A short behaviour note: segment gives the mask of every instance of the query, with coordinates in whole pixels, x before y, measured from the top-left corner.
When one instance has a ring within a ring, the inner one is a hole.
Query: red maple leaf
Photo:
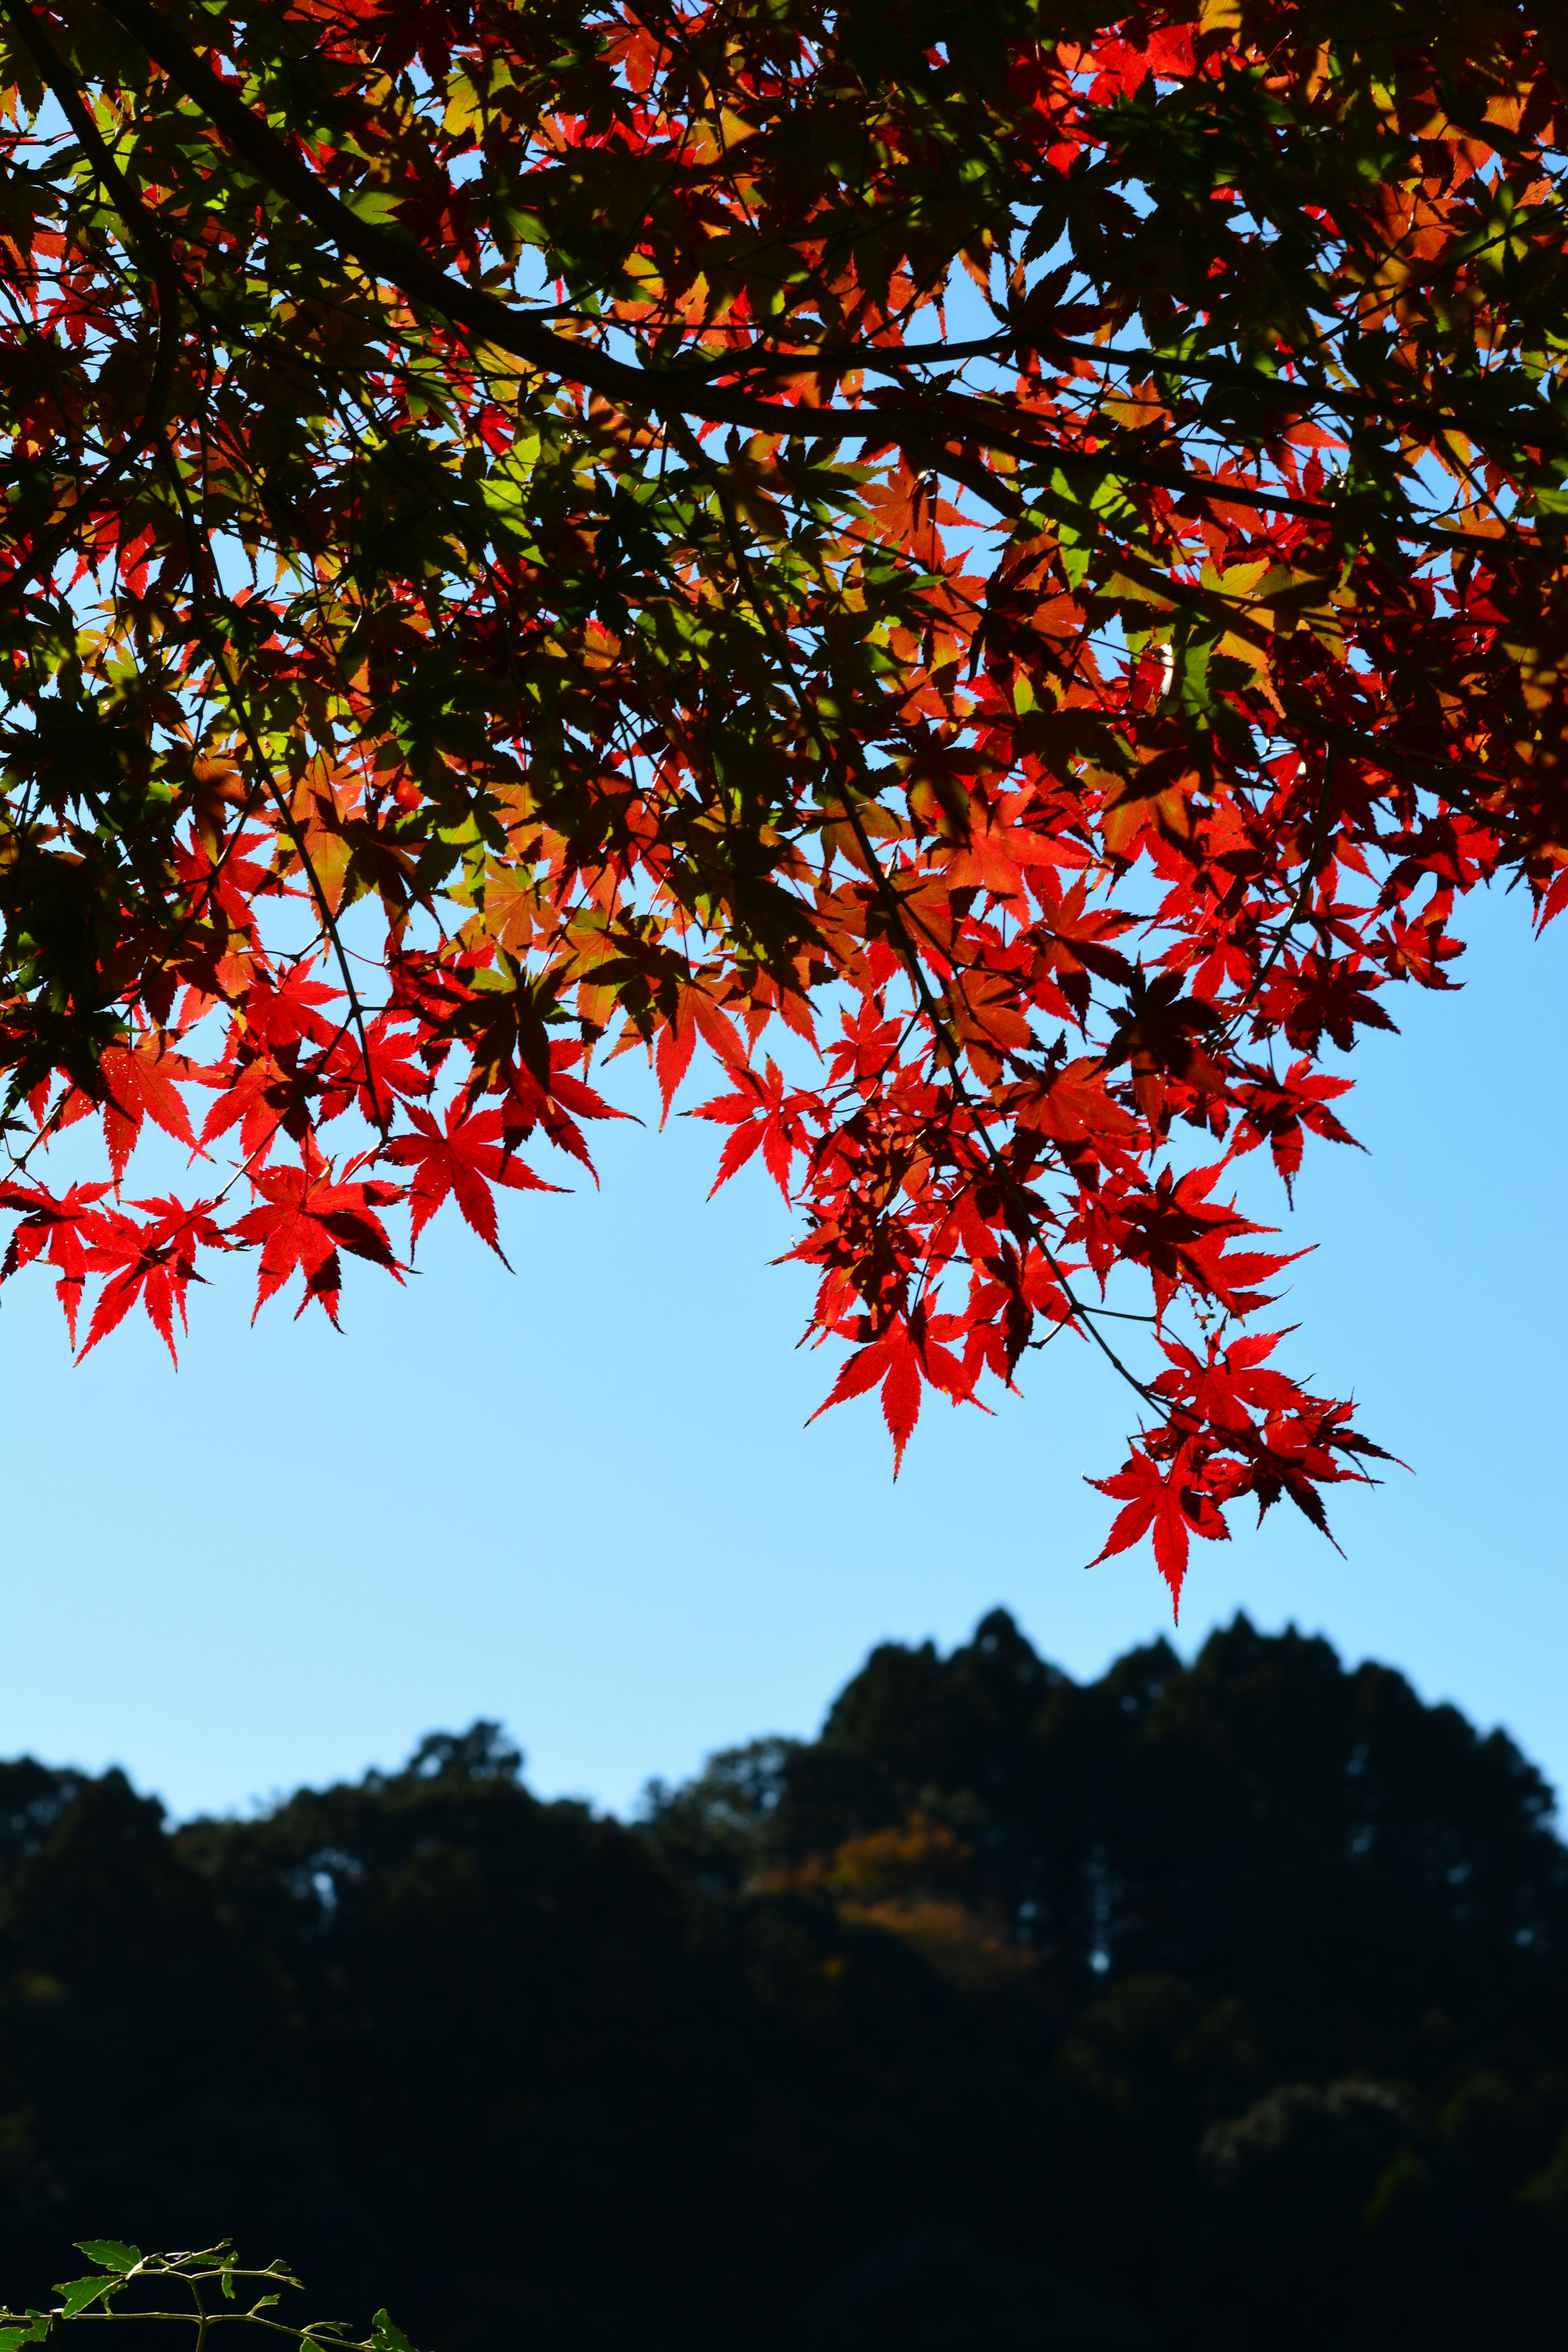
[[[71,1345],[75,1347],[78,1319],[87,1270],[83,1226],[96,1203],[111,1189],[108,1184],[73,1185],[59,1200],[41,1189],[0,1183],[0,1206],[22,1213],[9,1238],[0,1273],[1,1283],[40,1256],[58,1269],[55,1293],[66,1317]]]
[[[1194,1483],[1194,1467],[1190,1448],[1184,1444],[1163,1467],[1141,1448],[1135,1448],[1120,1473],[1110,1478],[1087,1482],[1122,1505],[1102,1549],[1089,1567],[1132,1546],[1152,1528],[1157,1570],[1171,1591],[1173,1620],[1179,1618],[1179,1603],[1187,1564],[1190,1535],[1195,1534],[1209,1540],[1228,1540],[1229,1529],[1213,1496]]]
[[[1293,1204],[1293,1182],[1302,1162],[1304,1129],[1360,1150],[1364,1149],[1327,1107],[1331,1101],[1353,1089],[1351,1080],[1317,1072],[1305,1057],[1294,1061],[1283,1079],[1264,1066],[1243,1065],[1250,1083],[1237,1089],[1234,1097],[1244,1115],[1232,1146],[1233,1152],[1249,1151],[1267,1138],[1274,1162]]]
[[[800,1113],[812,1097],[797,1089],[786,1091],[781,1072],[770,1055],[763,1074],[743,1064],[733,1070],[739,1084],[735,1091],[694,1108],[689,1115],[732,1127],[723,1147],[710,1198],[762,1147],[766,1166],[787,1202],[791,1200],[790,1175],[794,1154],[806,1152],[810,1142]]]
[[[1215,1339],[1209,1339],[1206,1360],[1201,1360],[1186,1347],[1164,1339],[1161,1344],[1174,1369],[1154,1381],[1155,1391],[1179,1400],[1184,1410],[1223,1432],[1241,1433],[1252,1430],[1251,1410],[1274,1413],[1299,1406],[1302,1394],[1294,1382],[1278,1371],[1260,1369],[1285,1333],[1246,1334],[1223,1349]]]
[[[554,1040],[550,1047],[547,1087],[531,1068],[521,1063],[507,1067],[501,1112],[501,1132],[507,1150],[512,1150],[540,1125],[552,1143],[584,1166],[597,1185],[598,1176],[577,1120],[630,1119],[633,1115],[612,1107],[595,1089],[571,1075],[565,1065],[579,1055],[582,1048]]]
[[[134,1207],[151,1213],[144,1224],[121,1211],[100,1211],[87,1221],[86,1266],[109,1276],[100,1295],[79,1362],[140,1302],[178,1365],[172,1319],[177,1309],[183,1329],[187,1328],[185,1305],[189,1282],[205,1280],[195,1268],[195,1253],[199,1247],[227,1249],[228,1239],[213,1221],[211,1201],[188,1206],[171,1198],[135,1202]]]
[[[1360,958],[1334,958],[1315,952],[1304,958],[1287,957],[1278,975],[1263,992],[1262,1004],[1270,1021],[1279,1024],[1290,1044],[1303,1052],[1315,1053],[1325,1032],[1342,1052],[1352,1049],[1358,1024],[1396,1033],[1397,1025],[1375,1000],[1374,992],[1385,984],[1382,975],[1359,969]]]
[[[509,1151],[503,1144],[503,1114],[499,1108],[468,1114],[460,1096],[447,1106],[444,1130],[428,1112],[415,1105],[406,1107],[416,1132],[393,1139],[382,1156],[416,1170],[409,1190],[413,1244],[449,1193],[455,1197],[465,1220],[511,1270],[499,1242],[492,1185],[500,1184],[521,1191],[559,1192],[563,1189],[545,1182]]]
[[[918,1307],[907,1321],[900,1319],[882,1335],[860,1349],[844,1363],[826,1399],[807,1420],[807,1427],[830,1407],[882,1384],[882,1412],[895,1446],[895,1479],[921,1409],[922,1381],[959,1400],[973,1390],[973,1376],[942,1341],[959,1327],[960,1318],[945,1315],[926,1316]]]
[[[182,1057],[166,1055],[158,1042],[147,1039],[135,1047],[113,1046],[104,1049],[99,1067],[105,1092],[104,1129],[114,1181],[118,1185],[145,1117],[195,1151],[197,1147],[185,1105],[172,1081],[173,1071],[188,1077],[189,1070]]]
[[[265,1198],[230,1228],[230,1240],[262,1247],[257,1300],[253,1314],[299,1270],[305,1277],[305,1291],[295,1318],[314,1297],[336,1327],[341,1285],[340,1246],[386,1268],[401,1283],[402,1272],[384,1228],[374,1211],[403,1197],[401,1188],[372,1181],[331,1183],[330,1161],[317,1172],[306,1168],[260,1169],[252,1173],[251,1183]]]

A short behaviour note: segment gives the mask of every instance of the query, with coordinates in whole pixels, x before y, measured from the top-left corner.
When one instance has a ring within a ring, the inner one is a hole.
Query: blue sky
[[[758,1165],[705,1205],[718,1135],[700,1121],[598,1131],[603,1192],[506,1200],[510,1278],[448,1209],[428,1232],[408,1288],[353,1265],[341,1336],[274,1303],[250,1330],[251,1267],[202,1292],[177,1375],[145,1325],[129,1326],[74,1370],[50,1291],[38,1277],[7,1286],[0,1310],[7,1558],[0,1590],[0,1752],[125,1769],[179,1812],[240,1808],[299,1783],[399,1762],[426,1730],[499,1716],[527,1749],[531,1784],[625,1810],[648,1774],[684,1775],[713,1747],[771,1730],[807,1733],[874,1641],[963,1638],[987,1607],[1006,1604],[1043,1651],[1079,1676],[1171,1624],[1147,1547],[1086,1573],[1109,1513],[1081,1478],[1119,1465],[1124,1400],[1083,1348],[1053,1347],[994,1415],[928,1412],[897,1486],[873,1400],[802,1427],[831,1381],[829,1356],[795,1349],[809,1292],[802,1270],[770,1266],[791,1232]],[[1385,997],[1405,1034],[1366,1038],[1346,1066],[1362,1083],[1342,1108],[1372,1156],[1310,1145],[1294,1219],[1258,1154],[1243,1202],[1323,1248],[1294,1271],[1286,1360],[1360,1399],[1363,1427],[1415,1467],[1335,1505],[1342,1560],[1294,1514],[1197,1551],[1178,1639],[1185,1652],[1234,1611],[1325,1632],[1347,1657],[1380,1656],[1486,1725],[1503,1722],[1560,1785],[1568,1779],[1568,1552],[1563,1509],[1565,925],[1533,943],[1520,898],[1466,907],[1462,993]]]

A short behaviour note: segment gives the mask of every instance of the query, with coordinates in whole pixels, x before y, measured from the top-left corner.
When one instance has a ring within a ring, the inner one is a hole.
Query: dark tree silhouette
[[[327,2307],[359,2315],[385,2302],[433,2352],[489,2352],[525,2338],[569,2352],[1068,2352],[1460,2349],[1546,2338],[1568,2285],[1568,1874],[1542,1780],[1501,1733],[1485,1737],[1376,1664],[1346,1672],[1324,1642],[1231,1624],[1188,1667],[1160,1643],[1082,1686],[1044,1663],[1001,1612],[956,1652],[881,1647],[837,1698],[816,1741],[765,1740],[721,1755],[627,1826],[527,1792],[517,1751],[490,1723],[426,1739],[402,1772],[299,1794],[259,1819],[169,1826],[122,1777],[0,1766],[0,2260],[14,2305],[80,2266],[68,2242],[109,2231],[142,2244],[201,2244],[231,2231],[252,2258],[289,2254]]]

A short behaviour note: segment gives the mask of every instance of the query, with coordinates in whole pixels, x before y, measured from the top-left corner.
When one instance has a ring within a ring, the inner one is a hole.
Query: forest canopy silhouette
[[[0,2280],[16,2305],[80,2271],[73,2238],[183,2247],[233,2233],[248,2261],[288,2256],[322,2308],[362,2321],[383,2304],[433,2352],[500,2352],[521,2340],[569,2352],[1070,2352],[1071,2347],[1381,2351],[1549,2340],[1568,2288],[1568,1864],[1542,1779],[1501,1732],[1484,1736],[1378,1664],[1345,1670],[1323,1641],[1230,1624],[1187,1665],[1158,1643],[1079,1685],[1042,1660],[1000,1611],[962,1648],[879,1647],[836,1700],[816,1740],[761,1739],[648,1796],[631,1824],[528,1793],[517,1750],[492,1723],[426,1738],[402,1770],[297,1794],[255,1818],[169,1822],[115,1770],[95,1777],[23,1759],[0,1768]]]

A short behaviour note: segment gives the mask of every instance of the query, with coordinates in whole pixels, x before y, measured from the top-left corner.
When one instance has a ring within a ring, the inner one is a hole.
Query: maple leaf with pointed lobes
[[[239,1056],[229,1068],[208,1069],[201,1074],[201,1082],[220,1090],[203,1125],[200,1140],[203,1148],[237,1124],[240,1127],[240,1149],[247,1160],[279,1132],[303,1132],[310,1080],[279,1064],[269,1052]]]
[[[1081,1028],[1089,1009],[1092,974],[1122,985],[1131,978],[1132,967],[1109,942],[1132,927],[1133,918],[1117,910],[1089,908],[1088,882],[1079,877],[1062,894],[1052,875],[1043,874],[1035,884],[1045,911],[1029,937],[1038,944],[1040,968],[1054,974],[1056,988]]]
[[[810,1141],[801,1113],[812,1101],[810,1094],[797,1089],[786,1090],[782,1073],[770,1055],[762,1074],[743,1064],[733,1072],[741,1083],[735,1091],[694,1108],[689,1115],[731,1126],[732,1130],[723,1146],[709,1199],[762,1147],[765,1165],[787,1203],[791,1201],[790,1176],[795,1154],[808,1152]]]
[[[149,1038],[133,1048],[108,1047],[100,1056],[100,1070],[106,1096],[103,1114],[105,1137],[115,1182],[120,1181],[145,1117],[195,1152],[198,1149],[184,1102],[172,1081],[172,1070],[188,1077],[188,1066],[181,1056],[165,1055],[160,1044]]]
[[[1282,1496],[1288,1496],[1312,1525],[1340,1550],[1329,1527],[1320,1488],[1331,1483],[1372,1483],[1371,1474],[1359,1466],[1363,1460],[1380,1460],[1408,1467],[1386,1450],[1362,1437],[1350,1424],[1353,1406],[1315,1398],[1298,1391],[1289,1410],[1271,1412],[1260,1438],[1247,1449],[1247,1457],[1234,1475],[1234,1492],[1254,1492],[1259,1499],[1259,1521]]]
[[[569,1065],[582,1055],[582,1047],[556,1040],[551,1046],[548,1088],[542,1085],[531,1068],[521,1066],[510,1068],[500,1114],[502,1140],[510,1152],[540,1126],[555,1148],[578,1160],[598,1185],[598,1176],[576,1118],[591,1120],[629,1119],[635,1116],[612,1106],[594,1088],[570,1074]],[[477,1089],[469,1087],[467,1098],[477,1099]]]
[[[1185,1411],[1228,1433],[1245,1433],[1253,1429],[1252,1410],[1266,1412],[1288,1411],[1300,1400],[1296,1384],[1279,1372],[1259,1369],[1286,1333],[1247,1334],[1223,1348],[1215,1337],[1208,1339],[1206,1361],[1198,1359],[1189,1348],[1163,1337],[1161,1344],[1173,1369],[1154,1381],[1154,1391],[1177,1400]]]
[[[1132,1114],[1112,1100],[1107,1089],[1101,1062],[1099,1056],[1083,1056],[1025,1081],[1008,1098],[1017,1122],[1058,1142],[1121,1145],[1132,1144],[1139,1133],[1139,1123]]]
[[[945,1391],[956,1402],[972,1392],[973,1376],[942,1342],[959,1329],[963,1318],[951,1315],[927,1315],[918,1307],[908,1319],[900,1319],[880,1337],[860,1349],[842,1365],[828,1396],[805,1423],[807,1427],[831,1407],[880,1385],[883,1415],[895,1448],[894,1479],[920,1413],[922,1381]]]
[[[1195,1466],[1189,1447],[1182,1446],[1163,1468],[1141,1448],[1135,1448],[1120,1473],[1107,1479],[1086,1481],[1122,1506],[1101,1552],[1088,1565],[1092,1567],[1137,1543],[1146,1532],[1152,1531],[1157,1569],[1171,1592],[1173,1620],[1179,1620],[1179,1603],[1188,1561],[1190,1537],[1194,1534],[1207,1540],[1228,1540],[1230,1531],[1213,1496],[1194,1483]]]
[[[1222,1025],[1216,1011],[1198,998],[1182,998],[1182,974],[1167,971],[1148,982],[1140,970],[1129,978],[1127,1013],[1120,1020],[1101,1065],[1109,1072],[1129,1062],[1138,1107],[1152,1127],[1158,1125],[1166,1101],[1168,1078],[1173,1078],[1203,1095],[1222,1094],[1226,1086],[1224,1073],[1196,1040],[1209,1037]]]
[[[342,1001],[342,992],[310,979],[315,958],[301,960],[279,976],[270,974],[257,980],[247,994],[243,1009],[243,1028],[252,1036],[273,1045],[332,1045],[342,1024],[324,1020],[320,1008]]]
[[[315,1155],[313,1167],[254,1169],[249,1181],[264,1200],[229,1228],[231,1241],[262,1248],[257,1299],[252,1319],[297,1269],[304,1276],[305,1288],[295,1319],[314,1297],[336,1328],[342,1284],[339,1246],[385,1268],[401,1283],[402,1272],[384,1228],[374,1211],[404,1198],[404,1188],[374,1181],[331,1182],[331,1165]]]
[[[1101,1282],[1118,1257],[1145,1265],[1152,1279],[1157,1318],[1162,1319],[1182,1288],[1218,1302],[1230,1313],[1241,1317],[1270,1303],[1267,1295],[1249,1286],[1271,1279],[1306,1252],[1266,1253],[1228,1251],[1233,1240],[1276,1231],[1241,1217],[1233,1203],[1210,1208],[1206,1198],[1227,1164],[1224,1161],[1177,1175],[1163,1168],[1155,1183],[1107,1183],[1100,1197],[1083,1203],[1083,1234],[1090,1262]]]
[[[504,1147],[502,1113],[499,1110],[468,1113],[460,1096],[448,1104],[444,1129],[424,1108],[410,1105],[407,1111],[416,1132],[393,1139],[381,1156],[416,1171],[408,1192],[412,1225],[411,1248],[448,1194],[455,1198],[466,1221],[511,1271],[499,1242],[495,1203],[490,1186],[500,1184],[521,1191],[559,1192],[563,1189],[545,1182]]]
[[[1365,1150],[1327,1107],[1329,1102],[1353,1089],[1352,1080],[1313,1071],[1310,1061],[1303,1057],[1292,1063],[1284,1078],[1278,1078],[1271,1070],[1245,1063],[1240,1066],[1251,1083],[1236,1087],[1233,1097],[1244,1113],[1231,1146],[1233,1154],[1249,1150],[1267,1139],[1272,1158],[1293,1205],[1293,1183],[1301,1165],[1304,1145],[1303,1129],[1357,1150]]]
[[[673,1097],[690,1065],[699,1035],[709,1045],[723,1066],[738,1075],[745,1063],[738,1036],[731,1021],[702,987],[677,984],[675,1013],[660,1026],[656,1052],[656,1071],[662,1101],[661,1125],[667,1120]]]
[[[172,1319],[177,1310],[183,1330],[187,1329],[186,1296],[191,1281],[205,1281],[195,1266],[198,1248],[226,1250],[231,1243],[212,1219],[213,1201],[188,1204],[168,1198],[137,1201],[132,1207],[149,1213],[144,1224],[121,1211],[101,1211],[89,1218],[84,1227],[86,1268],[109,1276],[99,1297],[79,1362],[140,1302],[178,1365]]]
[[[432,1073],[410,1056],[419,1036],[406,1032],[407,1015],[383,1013],[369,1024],[363,1039],[346,1026],[323,1062],[320,1074],[320,1119],[324,1123],[354,1106],[367,1125],[389,1126],[401,1097],[428,1095],[435,1082]]]
[[[94,1207],[111,1189],[109,1184],[74,1185],[58,1200],[44,1190],[8,1183],[0,1184],[0,1206],[20,1213],[20,1220],[10,1235],[0,1271],[0,1283],[39,1257],[57,1267],[56,1295],[66,1317],[70,1342],[75,1347],[79,1314],[88,1270],[82,1224]]]
[[[1302,959],[1285,957],[1281,969],[1262,992],[1261,1003],[1269,1022],[1281,1027],[1289,1044],[1300,1050],[1315,1053],[1325,1032],[1342,1052],[1353,1048],[1357,1024],[1397,1033],[1397,1024],[1376,1001],[1374,992],[1384,984],[1382,975],[1357,969],[1359,959],[1337,959],[1315,952]]]
[[[1446,935],[1441,922],[1430,908],[1413,919],[1399,912],[1370,940],[1370,950],[1390,977],[1411,979],[1430,989],[1446,991],[1461,984],[1451,980],[1442,967],[1466,952],[1464,943]]]
[[[983,1364],[1012,1387],[1016,1366],[1025,1349],[1037,1316],[1043,1315],[1054,1328],[1072,1323],[1080,1338],[1085,1337],[1063,1285],[1083,1268],[1076,1263],[1058,1260],[1052,1266],[1039,1251],[1032,1251],[1022,1263],[1010,1242],[994,1257],[972,1263],[970,1297],[963,1316],[966,1376],[973,1387]]]

